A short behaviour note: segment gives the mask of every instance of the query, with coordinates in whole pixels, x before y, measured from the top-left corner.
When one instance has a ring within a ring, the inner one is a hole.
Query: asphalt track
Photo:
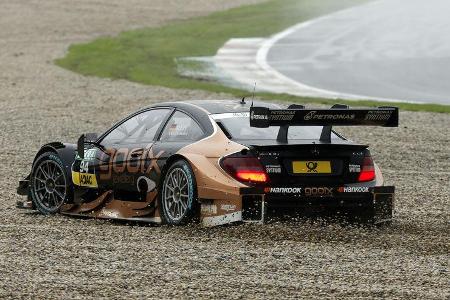
[[[319,89],[343,94],[387,99],[450,104],[450,0],[381,0],[330,15],[290,30],[281,39],[275,40],[267,55],[267,63],[277,72],[300,83]]]

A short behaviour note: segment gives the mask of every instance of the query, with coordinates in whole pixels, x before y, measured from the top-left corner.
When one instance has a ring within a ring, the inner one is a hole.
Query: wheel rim
[[[166,212],[169,218],[174,221],[178,221],[183,218],[186,213],[188,209],[189,201],[189,196],[190,188],[188,182],[188,178],[186,173],[183,169],[179,168],[174,168],[167,176],[164,185],[163,193],[164,199],[163,204]]]
[[[33,183],[35,199],[41,206],[50,211],[58,210],[63,203],[66,197],[67,191],[66,180],[63,169],[59,164],[52,160],[47,160],[40,162],[36,169]]]

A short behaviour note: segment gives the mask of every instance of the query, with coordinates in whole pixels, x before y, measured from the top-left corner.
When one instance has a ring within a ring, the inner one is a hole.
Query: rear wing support
[[[331,139],[332,127],[331,125],[326,125],[328,126],[323,126],[320,138],[320,142],[331,143]],[[330,108],[333,109],[349,109],[348,105],[336,104],[335,104]]]
[[[286,109],[277,109],[273,110],[266,107],[250,107],[250,126],[254,127],[263,128],[271,126],[280,126],[277,139],[279,142],[286,143],[287,141],[288,130],[289,126],[323,126],[320,140],[324,142],[331,142],[332,125],[341,126],[371,126],[398,127],[399,112],[397,107],[380,107],[373,109],[350,109],[345,105],[336,104],[330,109],[306,109],[302,106],[296,105],[292,105]]]
[[[287,136],[288,138],[288,135],[289,125],[281,125],[277,137],[277,141],[283,143],[287,143],[288,141]],[[287,108],[290,109],[303,109],[306,107],[302,105],[292,104]]]

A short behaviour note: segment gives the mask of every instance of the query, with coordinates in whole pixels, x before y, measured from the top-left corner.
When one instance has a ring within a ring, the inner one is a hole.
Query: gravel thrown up
[[[52,64],[53,59],[63,56],[69,44],[142,26],[155,26],[180,18],[186,18],[254,1],[236,0],[141,0],[123,1],[119,0],[77,1],[61,0],[31,1],[20,0],[0,3],[0,147],[0,298],[57,298],[86,299],[109,298],[301,298],[347,297],[448,299],[450,295],[449,274],[449,256],[450,134],[450,116],[442,114],[401,112],[401,125],[398,129],[372,128],[343,128],[346,136],[371,145],[372,153],[383,170],[387,183],[397,185],[396,220],[391,228],[367,228],[334,224],[313,223],[307,220],[268,224],[263,226],[245,225],[205,229],[195,225],[182,228],[151,226],[94,220],[77,219],[61,216],[45,216],[16,209],[14,204],[20,198],[14,193],[18,180],[29,171],[33,156],[41,144],[52,140],[74,141],[81,132],[100,131],[135,109],[163,100],[227,98],[227,96],[197,91],[177,90],[81,76],[59,68]]]

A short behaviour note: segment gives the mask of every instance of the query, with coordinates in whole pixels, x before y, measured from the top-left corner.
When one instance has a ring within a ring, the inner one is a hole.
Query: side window
[[[196,141],[200,139],[204,136],[204,132],[196,122],[192,118],[182,112],[176,111],[169,121],[163,131],[160,140],[163,141],[173,141],[177,142],[190,141]]]
[[[165,109],[152,109],[154,110],[149,110],[132,117],[113,130],[103,139],[101,143],[106,145],[115,144],[125,144],[148,143],[152,142],[157,131],[162,122],[171,110]]]

